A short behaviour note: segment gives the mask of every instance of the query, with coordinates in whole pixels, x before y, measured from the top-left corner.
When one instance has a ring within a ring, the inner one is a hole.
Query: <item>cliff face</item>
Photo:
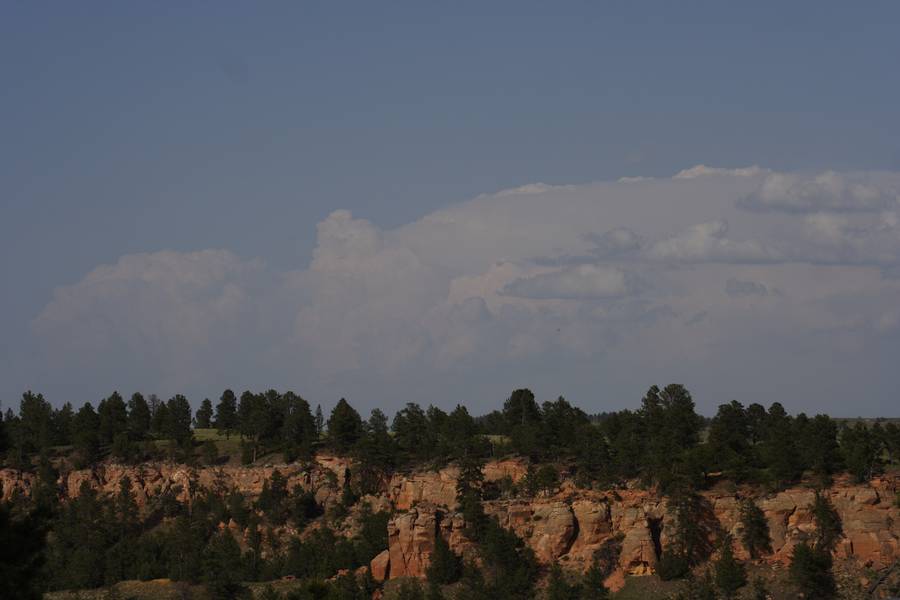
[[[589,567],[598,553],[617,556],[615,571],[606,584],[615,589],[623,583],[625,575],[642,575],[654,572],[660,551],[668,544],[667,527],[670,523],[665,500],[646,490],[621,490],[605,493],[565,487],[552,498],[501,500],[485,502],[485,512],[513,531],[533,549],[538,560],[545,565],[557,561],[568,568],[582,570]],[[837,556],[855,560],[866,566],[881,570],[900,558],[900,510],[893,504],[900,483],[896,480],[877,480],[859,486],[842,480],[826,492],[842,521],[844,535],[836,551]],[[465,524],[463,516],[453,510],[454,501],[447,501],[447,481],[436,476],[433,487],[417,488],[417,504],[405,513],[394,518],[389,525],[390,550],[377,558],[379,575],[384,578],[425,575],[436,535],[442,535],[458,554],[467,555],[473,546],[464,534]],[[755,498],[768,520],[773,553],[763,559],[767,562],[788,564],[794,547],[816,528],[810,508],[815,496],[811,489],[796,487],[772,495]],[[739,509],[740,497],[715,491],[702,494],[709,504],[713,528],[733,534],[736,556],[749,559],[740,543]]]
[[[654,572],[660,551],[668,545],[666,500],[647,490],[628,489],[605,492],[578,490],[566,482],[554,497],[486,501],[484,511],[525,540],[542,564],[558,561],[569,569],[587,569],[598,553],[612,557],[617,570],[607,584],[617,588],[626,574],[639,575]],[[162,494],[173,493],[179,501],[190,503],[202,489],[225,491],[235,489],[253,498],[277,468],[287,479],[288,490],[296,485],[315,492],[317,501],[325,505],[336,503],[350,464],[344,459],[320,455],[314,463],[256,467],[228,467],[193,468],[172,464],[108,465],[66,473],[57,481],[61,497],[76,497],[83,483],[103,493],[115,493],[123,476],[129,478],[139,506]],[[441,535],[457,553],[474,557],[474,546],[466,536],[463,516],[455,511],[456,468],[450,467],[438,471],[396,475],[387,482],[385,495],[371,500],[399,511],[388,525],[389,548],[372,562],[372,573],[376,580],[408,576],[423,577],[429,563],[436,535]],[[900,558],[900,511],[894,503],[900,482],[896,477],[857,485],[841,480],[826,492],[842,521],[844,536],[835,553],[879,570]],[[806,487],[798,487],[755,499],[768,520],[773,552],[763,560],[773,563],[788,563],[793,547],[816,528],[810,509],[815,493]],[[704,492],[715,526],[739,539],[739,497],[736,493]],[[17,494],[29,495],[35,482],[32,474],[0,469],[0,499],[7,500]],[[486,482],[509,477],[514,483],[524,477],[528,464],[519,460],[489,462],[484,469]],[[738,543],[734,549],[739,557],[748,558]]]

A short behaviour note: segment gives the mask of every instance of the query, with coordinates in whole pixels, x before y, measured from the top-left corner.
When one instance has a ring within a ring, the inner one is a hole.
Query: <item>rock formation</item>
[[[554,497],[503,499],[484,502],[485,512],[525,540],[543,565],[556,561],[571,569],[584,570],[590,566],[599,552],[613,552],[615,572],[609,584],[616,588],[626,576],[653,573],[661,550],[666,546],[668,519],[665,500],[651,491],[635,489],[600,491],[578,490],[566,482]],[[197,468],[153,462],[136,466],[109,464],[63,474],[57,482],[61,498],[77,496],[83,483],[103,493],[115,493],[123,477],[128,477],[139,506],[164,493],[174,494],[179,501],[190,503],[202,489],[225,491],[235,489],[253,499],[276,468],[286,477],[289,490],[296,485],[315,493],[317,501],[326,506],[338,502],[341,487],[351,465],[344,459],[321,455],[314,463],[251,467],[219,467]],[[465,534],[465,520],[455,509],[456,468],[450,467],[441,470],[393,476],[385,485],[385,494],[366,499],[379,510],[392,508],[397,512],[388,525],[389,549],[375,557],[370,566],[374,578],[381,580],[407,576],[424,577],[437,535],[441,535],[457,553],[473,557],[474,546]],[[882,569],[900,558],[900,511],[895,503],[900,482],[895,476],[857,485],[840,478],[826,493],[842,521],[844,534],[835,553],[874,569]],[[754,496],[768,521],[773,553],[762,560],[786,565],[795,546],[816,528],[810,508],[815,495],[811,488],[799,486],[774,494]],[[715,490],[704,492],[719,530],[734,534],[736,555],[747,558],[739,542],[739,508],[741,498],[754,493],[750,489],[728,492]],[[0,500],[9,500],[17,494],[30,495],[36,476],[10,469],[0,470]],[[484,469],[486,482],[508,478],[516,483],[524,477],[528,464],[520,459],[489,462]]]

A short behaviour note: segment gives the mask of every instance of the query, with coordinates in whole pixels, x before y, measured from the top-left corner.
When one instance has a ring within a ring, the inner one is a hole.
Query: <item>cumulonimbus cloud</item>
[[[93,270],[76,284],[59,288],[32,324],[46,352],[48,369],[63,378],[78,373],[101,382],[126,380],[135,387],[161,385],[185,389],[213,385],[234,374],[260,387],[285,382],[298,389],[326,393],[349,386],[357,390],[391,389],[393,401],[415,400],[428,381],[446,382],[433,401],[449,401],[454,380],[466,394],[502,370],[505,378],[553,372],[548,381],[589,390],[598,367],[606,364],[610,379],[659,381],[640,367],[647,361],[663,372],[703,381],[709,370],[689,366],[751,359],[745,353],[775,357],[810,345],[809,357],[825,348],[851,348],[853,360],[862,360],[873,340],[897,335],[895,305],[900,293],[900,279],[888,276],[900,263],[900,228],[890,186],[897,174],[784,174],[760,168],[726,169],[699,166],[672,177],[564,186],[530,185],[475,197],[389,231],[340,209],[317,225],[318,241],[309,264],[282,272],[222,250],[136,254]],[[772,381],[787,381],[793,375],[774,362]]]

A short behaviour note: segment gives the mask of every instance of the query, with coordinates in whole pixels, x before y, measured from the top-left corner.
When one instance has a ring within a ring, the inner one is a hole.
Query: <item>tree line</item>
[[[241,441],[243,463],[252,463],[265,453],[280,452],[286,461],[305,460],[321,449],[359,459],[359,478],[371,482],[398,469],[511,454],[529,457],[536,464],[552,462],[566,469],[580,486],[602,485],[635,478],[667,490],[684,484],[698,489],[718,478],[783,486],[808,474],[826,484],[834,473],[845,469],[862,482],[900,458],[900,428],[894,422],[844,425],[826,415],[789,415],[781,404],[745,406],[736,401],[721,405],[711,420],[698,415],[691,393],[681,385],[651,386],[636,409],[591,415],[562,398],[538,403],[530,389],[515,389],[498,410],[475,417],[462,404],[447,412],[437,407],[408,403],[390,419],[376,407],[365,420],[344,398],[337,402],[326,421],[320,405],[314,411],[307,401],[293,392],[245,392],[239,396],[226,389],[215,405],[206,398],[194,414],[187,399],[179,394],[166,401],[134,393],[127,402],[117,391],[99,402],[96,409],[88,402],[76,411],[69,402],[56,409],[40,394],[23,393],[17,414],[8,409],[0,422],[0,449],[10,466],[33,467],[33,457],[57,447],[70,447],[76,464],[84,466],[106,457],[124,461],[142,461],[163,452],[173,459],[191,459],[195,428],[214,428]],[[553,477],[546,473],[531,480],[542,485]]]

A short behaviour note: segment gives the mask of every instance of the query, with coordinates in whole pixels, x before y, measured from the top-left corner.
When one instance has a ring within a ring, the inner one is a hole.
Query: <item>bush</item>
[[[789,571],[791,580],[805,597],[825,600],[834,596],[837,590],[832,572],[832,559],[829,551],[822,548],[812,547],[805,542],[798,545],[794,550]]]
[[[658,575],[664,581],[666,581],[683,578],[690,572],[690,565],[687,557],[682,554],[666,550],[661,554],[657,567]]]

